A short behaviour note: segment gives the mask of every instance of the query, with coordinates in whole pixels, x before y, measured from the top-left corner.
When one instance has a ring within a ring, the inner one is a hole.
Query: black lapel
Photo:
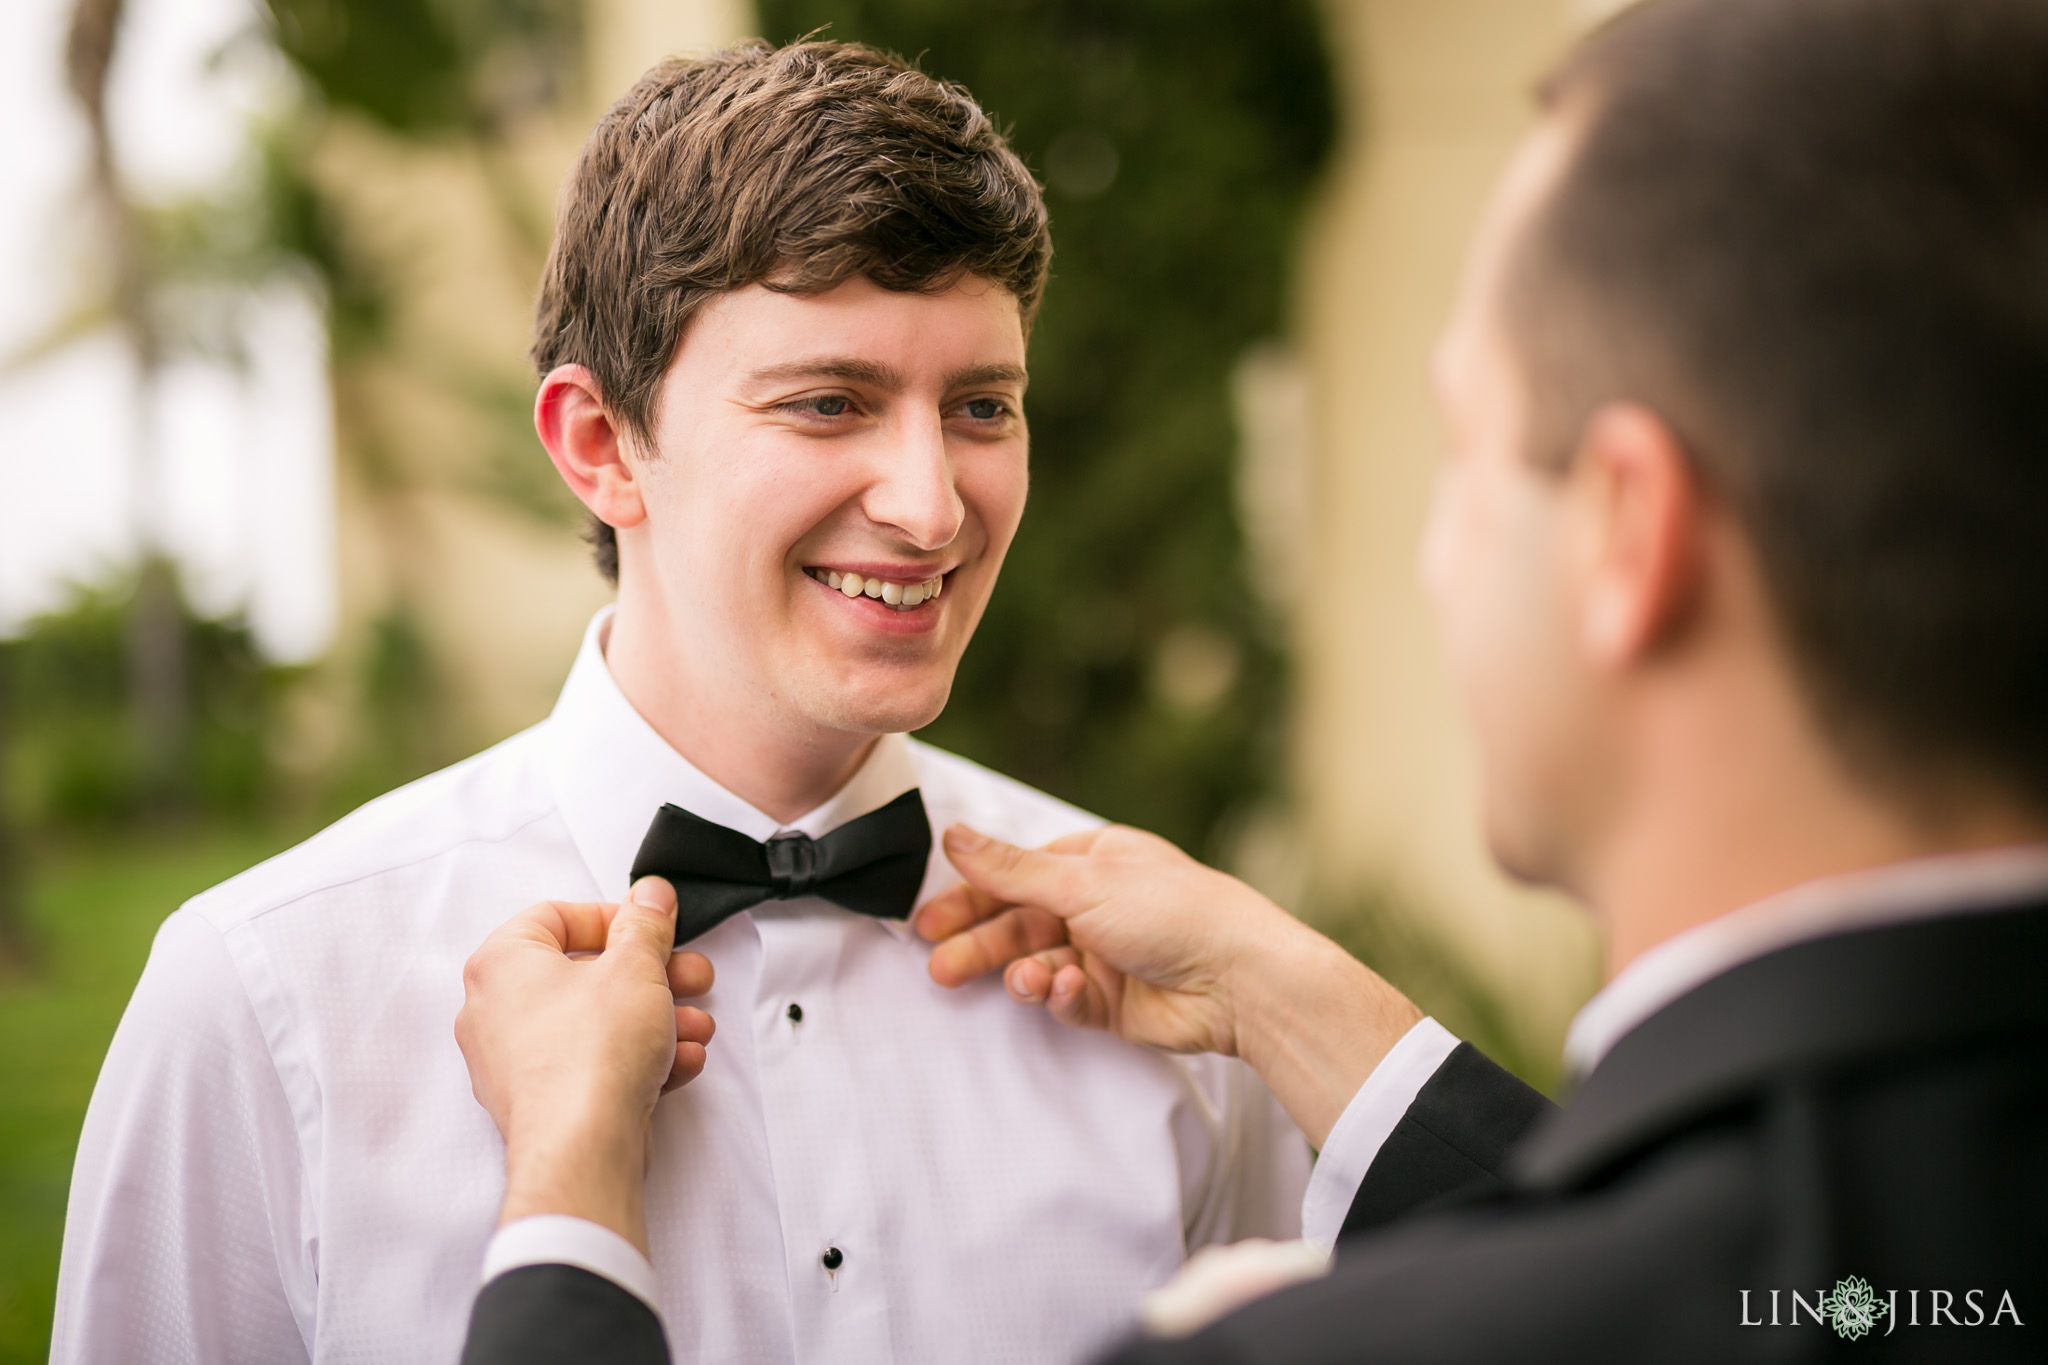
[[[1748,1101],[1762,1079],[1777,1071],[1819,1068],[1897,1049],[1931,1047],[1989,1034],[2048,1030],[2048,906],[2035,904],[2015,909],[1976,910],[1820,939],[1775,952],[1716,977],[1669,1005],[1621,1039],[1585,1080],[1561,1113],[1531,1134],[1510,1159],[1509,1176],[1518,1186],[1555,1189],[1577,1183],[1675,1128]]]

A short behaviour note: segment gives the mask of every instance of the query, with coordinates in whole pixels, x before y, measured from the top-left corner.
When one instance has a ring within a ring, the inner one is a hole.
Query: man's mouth
[[[807,575],[850,598],[865,596],[897,611],[909,611],[938,598],[943,591],[944,575],[909,583],[815,567],[807,567],[804,571]]]

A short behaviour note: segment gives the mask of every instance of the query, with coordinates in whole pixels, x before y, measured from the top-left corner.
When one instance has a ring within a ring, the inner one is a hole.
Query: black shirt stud
[[[841,1250],[835,1246],[830,1246],[822,1254],[821,1261],[826,1271],[835,1271],[843,1264],[844,1256]]]

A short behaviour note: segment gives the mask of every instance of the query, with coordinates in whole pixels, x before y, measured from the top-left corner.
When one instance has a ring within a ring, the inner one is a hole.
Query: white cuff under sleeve
[[[1459,1040],[1430,1017],[1413,1026],[1390,1050],[1360,1088],[1332,1128],[1320,1152],[1303,1199],[1302,1229],[1305,1240],[1327,1251],[1332,1248],[1353,1201],[1373,1161],[1425,1085],[1459,1044]]]
[[[534,1215],[500,1227],[486,1247],[481,1282],[485,1284],[514,1269],[536,1265],[571,1265],[609,1280],[638,1297],[660,1315],[655,1273],[649,1260],[627,1239],[596,1223],[567,1215]]]

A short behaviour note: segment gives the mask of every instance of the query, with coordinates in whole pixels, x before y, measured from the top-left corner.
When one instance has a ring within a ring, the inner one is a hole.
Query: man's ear
[[[1594,662],[1607,667],[1624,667],[1647,657],[1683,632],[1694,614],[1703,580],[1708,503],[1679,441],[1666,422],[1653,411],[1634,404],[1609,404],[1596,411],[1585,426],[1570,474],[1579,523],[1580,643]]]
[[[561,365],[544,377],[535,400],[534,420],[537,433],[558,472],[578,499],[602,522],[619,529],[635,526],[647,517],[634,467],[627,457],[623,433],[602,401],[595,377],[582,365]]]

